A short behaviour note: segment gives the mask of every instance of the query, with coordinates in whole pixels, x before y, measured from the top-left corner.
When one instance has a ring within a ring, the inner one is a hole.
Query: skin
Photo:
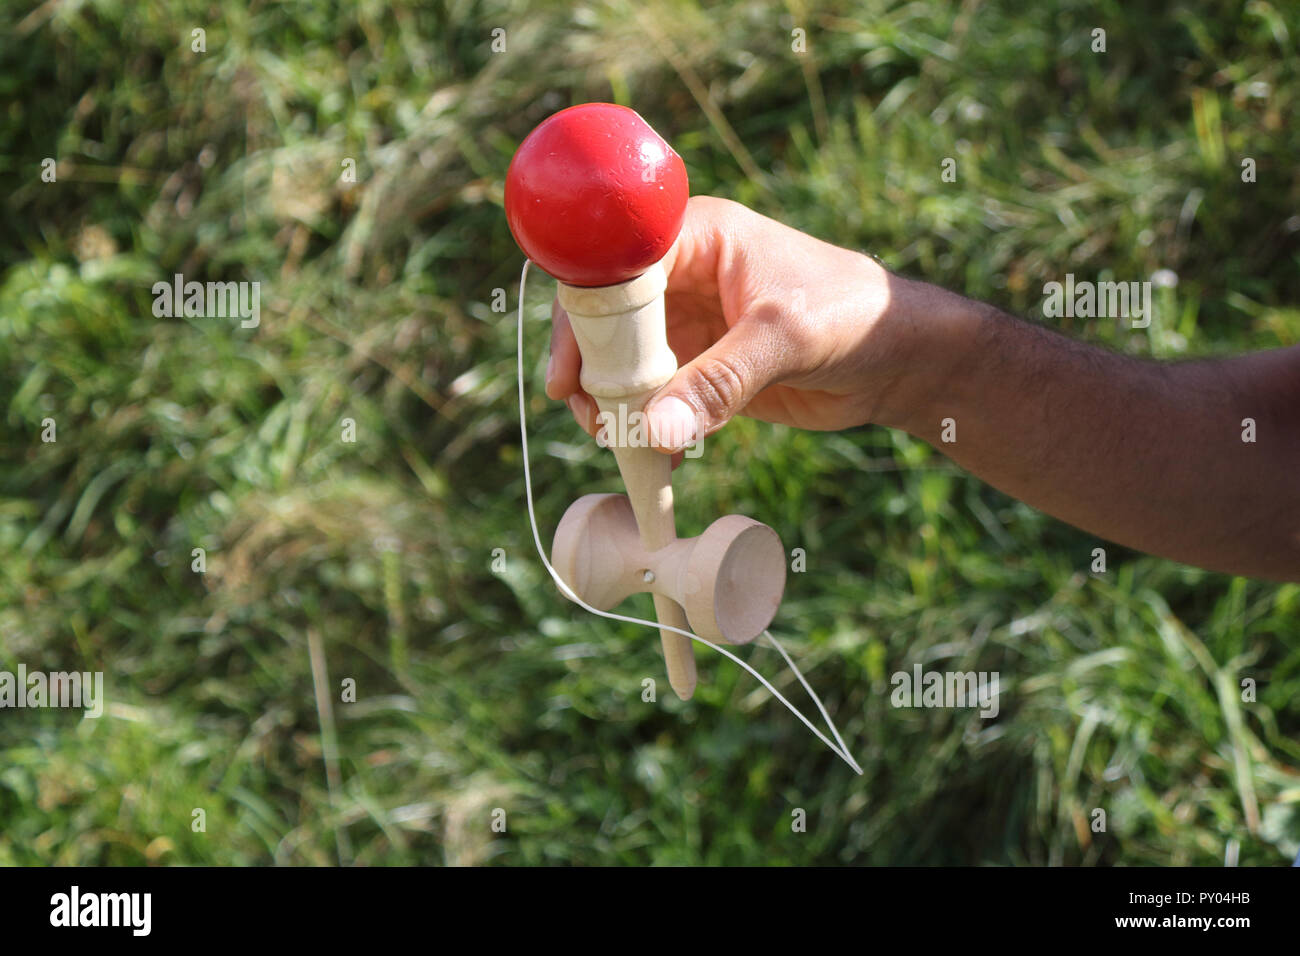
[[[1086,345],[942,289],[892,274],[871,258],[817,240],[728,200],[697,196],[689,201],[682,233],[664,261],[668,277],[666,308],[669,344],[679,359],[679,373],[646,404],[654,435],[657,403],[671,397],[686,402],[708,436],[737,414],[812,430],[835,430],[871,423],[900,429],[932,444],[962,467],[1009,495],[1091,533],[1126,546],[1208,569],[1277,580],[1300,581],[1300,346],[1224,359],[1170,363],[1138,360]],[[567,402],[578,424],[594,436],[597,409],[579,385],[581,359],[566,314],[555,302],[547,395]],[[1255,420],[1256,442],[1242,441],[1245,418]],[[945,418],[955,421],[956,442],[942,442]]]

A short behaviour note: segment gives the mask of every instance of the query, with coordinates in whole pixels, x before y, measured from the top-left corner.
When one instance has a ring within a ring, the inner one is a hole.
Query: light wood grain
[[[581,384],[602,410],[627,420],[633,412],[642,412],[647,399],[674,376],[678,365],[666,339],[663,296],[667,276],[659,263],[642,275],[619,285],[597,288],[581,288],[559,283],[558,297],[570,320],[582,357]],[[648,447],[617,447],[613,448],[644,547],[652,552],[676,540],[670,458]],[[694,694],[697,679],[691,639],[662,629],[661,638],[670,685],[683,700]],[[656,617],[661,624],[687,629],[685,612],[669,598],[655,595]]]

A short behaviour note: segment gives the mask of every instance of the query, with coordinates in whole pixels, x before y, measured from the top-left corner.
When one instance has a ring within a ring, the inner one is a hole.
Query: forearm
[[[1124,545],[1205,568],[1273,579],[1300,580],[1300,348],[1269,351],[1226,360],[1164,364],[1134,359],[1082,344],[936,288],[908,282],[904,287],[914,343],[909,365],[918,370],[907,386],[896,425],[933,444],[966,469],[1001,490],[1075,526]],[[1254,421],[1255,442],[1243,441],[1246,418]]]

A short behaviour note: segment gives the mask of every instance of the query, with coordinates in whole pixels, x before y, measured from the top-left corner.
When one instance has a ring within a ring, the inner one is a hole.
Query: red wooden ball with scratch
[[[573,106],[546,119],[520,145],[509,167],[504,191],[508,226],[525,254],[556,279],[574,286],[596,287],[622,283],[643,273],[666,254],[680,231],[689,191],[686,169],[679,155],[633,110],[612,104],[596,103]]]

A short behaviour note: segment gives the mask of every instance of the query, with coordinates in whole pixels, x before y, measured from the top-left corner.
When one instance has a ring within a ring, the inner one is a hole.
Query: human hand
[[[645,406],[654,446],[667,453],[715,432],[736,414],[807,429],[835,430],[870,422],[889,423],[893,417],[892,401],[908,357],[911,320],[896,302],[907,281],[893,275],[868,256],[825,243],[728,200],[701,196],[690,199],[681,233],[663,263],[668,277],[665,304],[668,343],[678,359],[679,371]],[[553,305],[551,353],[546,389],[549,397],[566,401],[578,424],[590,434],[596,434],[598,409],[580,385],[581,356],[567,316],[557,299]]]

